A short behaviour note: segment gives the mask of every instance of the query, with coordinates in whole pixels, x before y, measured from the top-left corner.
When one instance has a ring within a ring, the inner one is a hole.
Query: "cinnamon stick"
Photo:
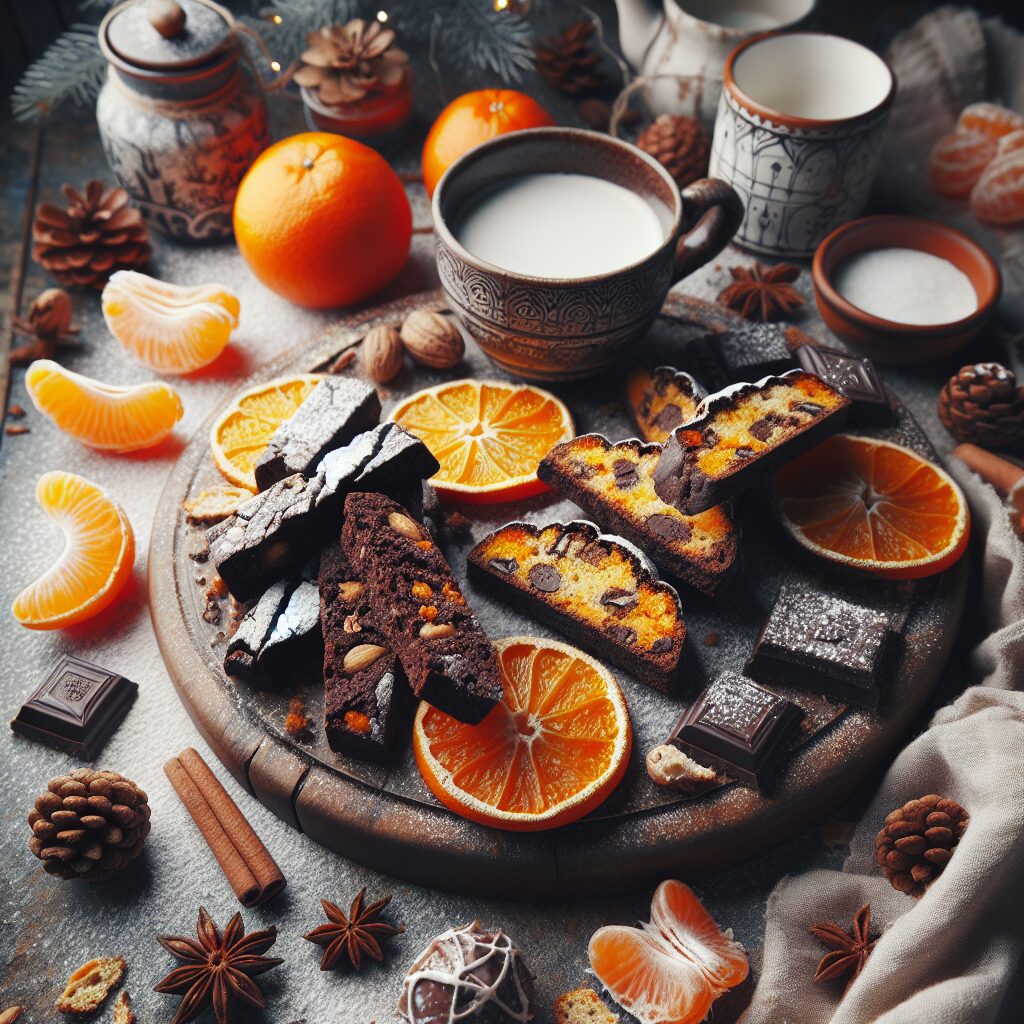
[[[1024,475],[1024,469],[1010,461],[972,444],[965,443],[959,445],[953,450],[953,454],[1004,496],[1008,495],[1015,485]]]
[[[251,906],[269,899],[287,884],[277,864],[235,803],[197,751],[188,747],[179,756],[168,761],[164,767],[165,773],[212,851],[242,906]]]

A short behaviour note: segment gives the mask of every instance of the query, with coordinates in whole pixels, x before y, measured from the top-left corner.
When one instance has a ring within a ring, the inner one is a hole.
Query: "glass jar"
[[[243,57],[235,21],[231,13],[210,0],[127,0],[110,10],[99,27],[100,46],[110,65],[106,81],[97,100],[97,121],[107,159],[114,173],[152,226],[179,240],[220,240],[232,234],[232,207],[239,182],[257,155],[269,144],[268,118],[261,80]]]

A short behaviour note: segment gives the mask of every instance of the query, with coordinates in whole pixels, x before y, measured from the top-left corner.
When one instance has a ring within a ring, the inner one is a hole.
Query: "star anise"
[[[235,914],[222,935],[204,908],[200,906],[197,927],[198,942],[190,938],[175,936],[157,936],[158,942],[184,965],[175,969],[154,988],[157,992],[184,995],[171,1024],[188,1024],[212,1004],[217,1024],[233,1024],[238,1000],[259,1008],[266,1008],[266,999],[252,978],[283,963],[283,959],[261,956],[276,940],[276,927],[246,935],[240,913]]]
[[[810,933],[831,949],[818,964],[814,977],[816,983],[848,975],[844,990],[846,991],[863,969],[878,938],[877,934],[872,935],[870,927],[871,921],[871,904],[864,904],[854,916],[851,931],[847,932],[836,922],[816,923],[808,929]]]
[[[396,935],[404,931],[404,927],[395,927],[379,920],[380,913],[391,901],[390,895],[363,907],[366,890],[364,886],[358,893],[347,916],[337,905],[327,900],[320,900],[329,922],[307,933],[304,938],[325,948],[320,967],[323,971],[335,969],[345,956],[355,970],[360,969],[364,953],[380,962],[384,955],[378,938]]]
[[[737,267],[729,269],[734,282],[725,288],[718,296],[718,302],[732,309],[748,320],[769,321],[784,318],[807,301],[792,285],[800,273],[800,268],[791,264],[781,263],[771,267],[756,262],[751,268]]]

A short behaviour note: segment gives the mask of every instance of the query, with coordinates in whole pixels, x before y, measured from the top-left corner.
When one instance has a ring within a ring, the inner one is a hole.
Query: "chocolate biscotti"
[[[686,630],[676,590],[661,581],[647,559],[623,539],[602,534],[592,523],[577,521],[538,527],[525,523],[511,523],[486,536],[468,554],[470,571],[500,588],[506,597],[525,604],[531,613],[600,656],[624,668],[643,681],[661,690],[669,689],[679,670]]]
[[[341,545],[362,580],[366,581],[370,605],[377,623],[398,655],[414,695],[452,716],[471,725],[481,721],[503,696],[500,671],[493,648],[457,586],[446,560],[424,527],[415,521],[401,505],[382,494],[355,492],[346,498]]]
[[[696,413],[697,408],[706,393],[691,375],[669,366],[662,366],[652,369],[641,365],[633,368],[627,376],[624,391],[625,403],[641,438],[648,442],[663,443],[675,428],[689,421]]]
[[[394,423],[386,423],[353,439],[348,445],[329,452],[323,459],[315,476],[310,480],[297,473],[278,482],[245,502],[234,514],[206,531],[212,560],[232,595],[240,601],[252,600],[280,578],[298,572],[304,562],[338,537],[345,496],[353,490],[366,489],[402,496],[412,493],[421,501],[423,480],[434,474],[440,466],[423,442]]]
[[[746,489],[772,467],[807,450],[841,429],[850,406],[849,398],[811,373],[795,370],[778,377],[767,377],[756,383],[734,385],[703,400],[694,419],[672,432],[654,471],[654,486],[658,497],[688,515],[696,515]]]
[[[378,627],[370,606],[367,589],[338,543],[324,549],[320,563],[319,588],[324,646],[323,664],[325,731],[329,746],[337,752],[375,760],[386,760],[393,747],[397,731],[396,724],[407,701],[407,688],[399,661],[388,639]]]
[[[325,376],[293,414],[278,427],[253,468],[258,490],[264,491],[278,481],[296,473],[309,477],[313,476],[322,458],[330,451],[344,446],[358,435],[373,428],[379,422],[381,410],[379,398],[374,387],[356,379],[336,376]]]
[[[632,439],[614,445],[601,435],[587,434],[553,447],[538,469],[539,478],[587,512],[602,528],[626,538],[646,552],[661,570],[710,596],[718,593],[737,572],[739,531],[727,506],[721,505],[689,517],[657,497],[652,477],[661,454],[662,446]]]

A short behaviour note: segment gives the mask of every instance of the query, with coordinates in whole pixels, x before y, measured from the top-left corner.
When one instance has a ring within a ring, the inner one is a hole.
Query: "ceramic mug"
[[[811,258],[818,244],[838,226],[858,216],[866,204],[878,166],[884,129],[896,90],[895,77],[886,63],[872,51],[848,39],[820,33],[763,34],[738,45],[727,58],[712,147],[709,173],[730,183],[743,200],[747,212],[734,240],[743,247],[772,257]]]
[[[705,178],[681,191],[662,165],[635,146],[602,133],[566,128],[537,128],[501,135],[471,150],[448,169],[435,189],[432,201],[438,273],[453,312],[490,358],[509,372],[535,381],[579,379],[607,368],[647,331],[660,310],[670,286],[713,258],[731,239],[744,213],[740,199],[726,183]],[[566,278],[532,276],[493,265],[473,255],[457,239],[454,228],[466,203],[509,178],[543,173],[573,173],[604,179],[636,193],[652,207],[664,234],[655,251],[635,262],[598,275]]]

